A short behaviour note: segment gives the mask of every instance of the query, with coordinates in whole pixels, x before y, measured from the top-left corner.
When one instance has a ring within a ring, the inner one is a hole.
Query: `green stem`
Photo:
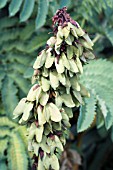
[[[102,36],[101,34],[97,34],[93,40],[91,41],[94,43],[99,40]]]

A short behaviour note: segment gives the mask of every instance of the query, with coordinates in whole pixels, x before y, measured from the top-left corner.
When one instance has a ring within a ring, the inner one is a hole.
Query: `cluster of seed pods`
[[[83,66],[88,60],[94,58],[92,51],[93,44],[87,33],[81,28],[77,22],[73,20],[66,11],[66,7],[58,10],[53,18],[53,35],[47,42],[45,49],[40,52],[33,66],[34,72],[32,79],[33,85],[28,93],[27,97],[22,99],[17,106],[14,111],[14,118],[19,117],[19,123],[23,125],[27,123],[28,129],[28,150],[34,152],[34,166],[38,170],[47,170],[51,169],[55,170],[59,170],[59,159],[66,141],[66,137],[68,136],[68,131],[70,126],[69,119],[73,117],[72,108],[77,107],[83,104],[83,97],[89,97],[89,93],[83,85],[79,83],[79,75],[83,73]]]

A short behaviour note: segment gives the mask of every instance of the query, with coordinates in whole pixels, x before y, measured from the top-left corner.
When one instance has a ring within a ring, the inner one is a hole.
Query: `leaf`
[[[88,65],[84,66],[84,72],[82,76],[81,82],[89,89],[94,92],[93,96],[94,95],[96,99],[96,102],[99,103],[99,108],[104,116],[104,122],[107,129],[108,129],[112,126],[113,122],[113,117],[112,113],[113,107],[112,100],[113,102],[113,95],[111,95],[113,92],[113,88],[112,90],[113,85],[113,81],[112,76],[110,73],[112,73],[113,70],[112,63],[108,61],[101,59],[99,59],[95,61],[90,61]],[[105,108],[108,110],[107,115]],[[104,102],[100,102],[100,98],[102,101]],[[104,71],[104,75],[103,73]],[[104,106],[106,107],[103,107]]]
[[[20,14],[20,22],[23,22],[27,20],[31,15],[33,11],[35,2],[34,0],[30,1],[32,0],[25,0],[24,5]]]
[[[3,170],[7,170],[7,166],[5,161],[2,160],[0,163],[0,169]]]
[[[6,6],[8,0],[0,0],[0,9]]]
[[[44,25],[46,18],[48,12],[49,2],[48,0],[39,0],[38,3],[38,13],[36,19],[36,29],[38,29]]]
[[[53,56],[52,57],[51,52],[47,53],[47,55],[45,65],[46,68],[50,68],[52,66],[55,59],[55,56]]]
[[[14,74],[16,73],[13,73],[9,75],[11,79],[12,78],[14,82],[15,80],[15,82],[22,91],[23,91],[26,95],[29,89],[29,84],[28,86],[29,82],[29,81],[22,77],[22,75],[18,73]]]
[[[64,71],[64,67],[62,58],[60,56],[59,62],[57,62],[57,58],[55,58],[55,63],[56,69],[58,73],[63,73]]]
[[[67,57],[68,59],[72,59],[74,55],[73,52],[73,46],[67,46]]]
[[[14,82],[11,78],[7,77],[5,77],[4,81],[3,81],[1,93],[2,95],[2,99],[5,111],[6,111],[7,115],[11,116],[12,118],[12,114],[15,107],[18,102],[18,99],[16,95],[18,91],[16,86],[15,86]]]
[[[113,35],[113,29],[111,28],[107,28],[105,31],[105,33],[107,37],[113,46],[113,37],[112,39]]]
[[[31,102],[36,100],[37,93],[39,89],[39,85],[38,84],[34,84],[36,85],[33,85],[28,93],[27,98],[28,101],[32,101]]]
[[[42,90],[41,85],[38,89],[36,96],[36,101],[38,105],[38,103],[42,93]]]
[[[82,104],[83,104],[83,102],[80,92],[79,92],[75,90],[74,89],[73,93],[76,99]]]
[[[81,62],[79,58],[77,57],[75,62],[76,62],[78,68],[80,73],[82,74],[83,72],[83,67]]]
[[[68,26],[67,26],[63,28],[60,26],[58,28],[58,32],[61,38],[65,37],[65,40],[68,39],[70,31],[70,27]]]
[[[68,36],[65,40],[66,43],[71,46],[73,41],[72,42],[71,36]],[[74,40],[74,39],[73,38],[73,40]]]
[[[38,153],[40,145],[38,143],[34,142],[29,144],[32,145],[33,149],[32,149],[28,151],[32,151],[33,150],[37,157],[38,155]]]
[[[88,91],[85,87],[85,85],[84,87],[81,83],[80,86],[80,91],[81,95],[86,97],[90,97],[90,93]]]
[[[45,116],[47,122],[49,122],[50,117],[49,106],[48,104],[44,106],[43,112]]]
[[[45,67],[44,66],[42,73],[42,74],[44,77],[48,77],[49,73],[48,75],[48,69]]]
[[[21,170],[19,169],[23,170],[28,169],[28,157],[26,153],[26,152],[22,139],[21,139],[19,134],[18,133],[14,133],[13,132],[12,137],[10,140],[10,144],[8,148],[8,169],[11,170],[16,168],[16,170]],[[12,156],[13,154],[13,158]]]
[[[24,78],[31,78],[33,74],[33,70],[34,72],[33,68],[29,67],[25,72],[24,74]]]
[[[88,34],[84,34],[83,36],[90,46],[93,46],[94,45],[90,38]]]
[[[80,44],[81,42],[82,46],[88,49],[92,50],[92,48],[91,44],[89,44],[86,40],[82,39],[80,39]]]
[[[22,114],[24,110],[26,101],[26,98],[23,98],[23,100],[22,98],[16,107],[13,112],[14,118],[16,118]]]
[[[94,59],[95,57],[93,53],[89,51],[83,53],[86,59]]]
[[[10,16],[13,16],[19,11],[22,4],[23,0],[12,0],[9,6],[9,12]]]
[[[4,127],[10,127],[11,128],[16,126],[16,123],[12,122],[7,116],[4,116],[0,117],[0,127],[4,126],[2,127],[6,126]]]
[[[41,77],[41,82],[43,91],[45,92],[49,90],[50,89],[50,85],[49,80],[45,79],[47,78]]]
[[[37,69],[43,66],[45,62],[46,58],[46,53],[44,49],[39,56],[37,58],[33,66],[34,69]]]
[[[37,110],[38,116],[38,122],[40,126],[41,126],[46,123],[45,115],[44,114],[42,106],[39,105]]]
[[[65,105],[70,108],[75,106],[75,105],[70,94],[65,94],[61,95],[62,100]]]
[[[44,166],[43,165],[43,161],[42,163],[41,159],[39,155],[38,166],[37,170],[45,170]]]
[[[77,123],[77,131],[80,132],[81,132],[89,128],[91,125],[93,121],[96,114],[95,112],[96,106],[95,107],[96,103],[96,100],[94,95],[92,94],[90,98],[86,98],[85,101],[86,105],[81,106],[80,108],[80,112],[79,117]]]
[[[28,130],[29,134],[28,139],[30,141],[34,138],[35,132],[37,127],[36,127],[35,123],[31,123],[31,124]]]
[[[74,60],[72,59],[69,60],[70,67],[70,71],[75,72],[73,73],[78,73],[79,71],[77,66]]]
[[[62,100],[61,96],[57,94],[55,98],[55,102],[56,106],[60,109],[62,108]]]
[[[25,103],[25,105],[24,110],[22,118],[25,122],[26,121],[29,119],[30,115],[30,111],[31,111],[33,107],[33,103],[29,102]]]
[[[57,122],[61,121],[62,117],[60,112],[56,105],[52,103],[50,103],[48,104],[49,108],[49,111],[51,116],[51,120],[55,122]]]
[[[70,78],[70,81],[71,85],[74,90],[80,91],[80,86],[78,82],[78,80],[76,76],[72,76],[74,77]]]
[[[51,47],[53,47],[54,46],[56,41],[56,37],[52,36],[54,37],[50,37],[47,41],[47,44]]]
[[[59,85],[58,75],[56,71],[50,71],[50,76],[49,74],[50,78],[50,82],[51,86],[55,91],[56,89]]]
[[[59,164],[57,156],[54,154],[50,157],[50,164],[52,168],[52,169],[59,170]]]
[[[58,74],[58,78],[61,83],[65,86],[66,86],[66,78],[64,74]]]
[[[63,146],[58,136],[55,135],[55,139],[54,140],[56,144],[57,149],[58,147],[62,152],[64,150]]]
[[[73,117],[73,113],[71,108],[65,107],[64,108],[64,109],[69,118],[72,118]]]
[[[45,106],[47,103],[49,98],[49,94],[45,92],[43,92],[42,91],[41,96],[39,101],[42,106]]]
[[[39,144],[42,140],[42,138],[44,127],[43,126],[38,126],[40,127],[36,128],[35,132],[36,138],[36,140]]]
[[[74,28],[78,36],[83,36],[85,33],[78,23],[76,21],[76,23],[78,27],[74,26]]]
[[[50,147],[47,145],[46,140],[47,142],[47,137],[45,136],[43,136],[42,143],[41,142],[40,146],[42,149],[43,150],[47,153],[50,153]]]
[[[62,53],[62,58],[63,64],[69,71],[70,69],[70,65],[68,60],[65,54],[66,53]]]
[[[26,47],[26,51],[29,53],[32,53],[36,50],[44,45],[45,45],[45,43],[49,37],[48,32],[49,31],[44,31],[40,32],[37,36],[33,37],[30,39],[30,43],[28,43]]]

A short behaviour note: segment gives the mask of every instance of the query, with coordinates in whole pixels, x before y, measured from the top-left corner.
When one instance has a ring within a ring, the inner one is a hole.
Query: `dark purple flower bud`
[[[71,24],[75,25],[78,29],[79,28],[77,22],[71,19],[71,21],[70,19]]]

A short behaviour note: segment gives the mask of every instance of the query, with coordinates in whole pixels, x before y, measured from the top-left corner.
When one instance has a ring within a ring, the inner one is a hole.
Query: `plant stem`
[[[91,41],[94,43],[99,40],[102,36],[101,34],[97,34],[93,40]]]

